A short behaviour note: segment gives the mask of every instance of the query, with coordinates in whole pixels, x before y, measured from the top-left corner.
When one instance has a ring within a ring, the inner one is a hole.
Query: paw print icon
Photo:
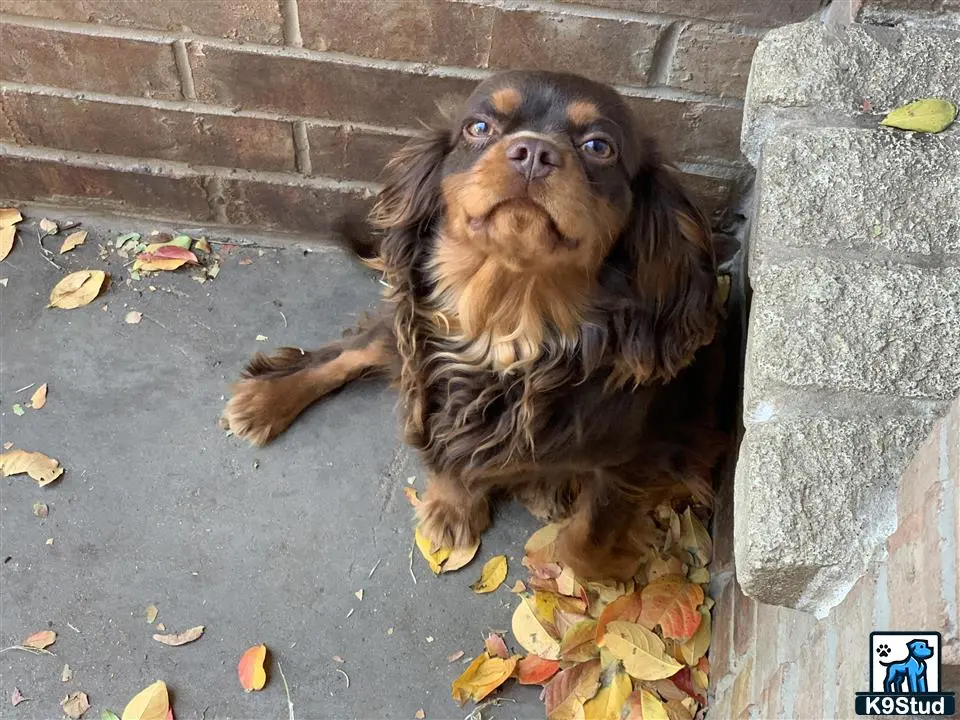
[[[879,657],[884,658],[890,655],[891,651],[890,647],[885,644],[881,644],[877,646],[877,653]]]

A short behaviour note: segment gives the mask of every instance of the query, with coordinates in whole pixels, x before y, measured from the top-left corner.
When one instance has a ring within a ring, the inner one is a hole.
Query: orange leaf
[[[599,660],[593,660],[588,662],[580,663],[557,674],[544,689],[543,696],[547,718],[575,718],[582,709],[583,703],[595,696],[599,690],[601,667]]]
[[[528,685],[543,684],[557,673],[559,669],[559,662],[556,660],[548,660],[535,655],[529,655],[518,662],[518,680],[520,684]]]
[[[699,585],[688,582],[683,576],[671,575],[659,579],[648,585],[641,591],[642,605],[639,623],[651,630],[659,624],[665,638],[676,639],[684,643],[691,638],[699,627],[702,617],[698,609],[704,598],[703,590]]]
[[[264,666],[267,649],[264,644],[259,644],[248,649],[241,658],[237,668],[238,677],[241,685],[246,692],[262,690],[266,682],[266,674]]]
[[[485,638],[485,648],[488,654],[493,657],[499,657],[505,659],[509,657],[509,651],[502,636],[496,632],[492,632]]]
[[[416,490],[412,487],[406,486],[403,488],[403,492],[410,505],[415,508],[421,504],[421,500],[419,498]]]
[[[48,390],[48,384],[44,383],[35,391],[31,397],[31,407],[36,410],[43,408],[46,402]]]
[[[57,635],[55,631],[49,630],[45,630],[34,633],[25,639],[22,644],[24,646],[37,649],[43,649],[51,645],[56,641]]]
[[[491,657],[485,652],[474,659],[462,674],[451,684],[451,694],[453,699],[462,705],[468,700],[479,702],[500,686],[513,675],[520,656],[514,656],[506,659],[498,657]]]
[[[198,264],[198,260],[194,253],[186,249],[171,245],[156,246],[152,251],[139,253],[133,267],[134,270],[153,271],[163,270],[167,271],[176,269],[185,264]]]
[[[621,715],[622,720],[670,720],[663,702],[652,693],[642,689],[632,693],[628,698]]]
[[[597,624],[597,639],[602,637],[609,622],[619,620],[627,622],[635,622],[639,619],[642,607],[641,592],[635,592],[616,599],[607,606],[600,615]]]

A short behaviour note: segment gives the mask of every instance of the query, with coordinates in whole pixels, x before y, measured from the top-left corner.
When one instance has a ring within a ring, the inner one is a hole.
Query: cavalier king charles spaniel
[[[412,141],[389,162],[371,220],[381,232],[374,264],[384,272],[387,288],[381,313],[352,335],[312,352],[290,347],[254,357],[233,390],[223,416],[234,433],[260,446],[278,435],[310,404],[362,375],[385,374],[398,386],[405,441],[417,449],[430,476],[417,515],[421,532],[437,546],[472,545],[491,522],[490,498],[502,494],[519,498],[539,517],[564,521],[557,542],[558,558],[585,578],[627,578],[636,571],[645,546],[657,539],[653,511],[660,502],[709,501],[711,473],[726,447],[716,416],[723,353],[720,347],[721,306],[709,224],[614,89],[574,75],[539,72],[507,72],[482,82],[458,112]]]

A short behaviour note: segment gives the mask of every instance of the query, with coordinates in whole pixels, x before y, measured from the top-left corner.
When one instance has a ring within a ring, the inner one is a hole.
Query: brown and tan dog
[[[310,353],[284,347],[271,356],[256,355],[234,390],[224,415],[234,433],[258,445],[273,439],[313,402],[357,377],[375,373],[388,375],[399,387],[406,442],[419,450],[430,477],[418,514],[421,531],[438,545],[471,545],[490,523],[490,497],[497,492],[519,497],[539,516],[567,519],[559,538],[560,558],[585,577],[628,577],[636,570],[642,544],[651,540],[650,511],[660,502],[685,496],[704,501],[709,497],[711,471],[725,446],[714,416],[723,355],[716,340],[720,315],[710,228],[614,90],[574,75],[512,71],[482,82],[459,115],[410,143],[387,165],[386,182],[372,215],[383,234],[377,259],[389,285],[381,317],[353,336]]]

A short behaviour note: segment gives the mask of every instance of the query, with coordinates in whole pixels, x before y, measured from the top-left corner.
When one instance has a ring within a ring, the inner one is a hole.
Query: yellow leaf
[[[245,651],[238,664],[237,671],[240,684],[246,692],[259,691],[266,685],[266,674],[264,665],[266,657],[267,649],[264,644],[258,644]]]
[[[0,261],[3,261],[11,251],[14,244],[16,232],[16,227],[13,225],[0,228]]]
[[[71,250],[84,243],[87,236],[87,231],[76,231],[78,232],[71,233],[64,241],[58,253],[63,254]]]
[[[621,709],[632,691],[632,685],[630,677],[621,670],[617,670],[608,686],[602,687],[595,697],[584,704],[584,720],[619,720]]]
[[[39,229],[46,235],[53,235],[59,232],[59,228],[56,222],[55,222],[45,218],[40,221],[39,225]]]
[[[194,641],[200,638],[204,631],[204,626],[197,626],[188,629],[180,633],[166,634],[168,635],[158,634],[154,634],[153,639],[163,644],[171,646],[180,646]]]
[[[434,548],[431,542],[424,537],[418,527],[415,531],[415,542],[417,547],[427,562],[431,570],[438,575],[441,571],[441,566],[450,556],[451,550],[444,548]]]
[[[17,449],[0,454],[0,472],[4,477],[24,473],[37,481],[40,487],[50,484],[62,475],[64,471],[57,460],[38,452],[34,452]]]
[[[43,408],[46,402],[48,388],[48,384],[44,383],[35,391],[31,397],[31,407],[36,410]]]
[[[451,572],[462,568],[471,562],[479,549],[480,542],[478,539],[477,542],[470,546],[455,548],[449,552],[449,556],[442,566],[441,571],[443,573]]]
[[[526,586],[521,580],[517,580],[511,588],[510,591],[517,594],[522,593],[526,591]]]
[[[452,682],[451,693],[453,699],[462,705],[468,700],[480,701],[501,685],[513,675],[520,656],[514,656],[506,659],[497,657],[491,657],[485,652],[474,659],[461,675]]]
[[[507,564],[507,558],[503,555],[498,555],[487,561],[482,568],[480,578],[470,587],[478,594],[483,594],[491,592],[495,590],[503,583],[506,578],[508,569]]]
[[[712,558],[713,545],[709,534],[699,520],[688,507],[680,517],[681,530],[680,541],[683,548],[688,551],[695,560],[695,564],[701,567],[707,566]]]
[[[693,568],[689,571],[687,576],[689,581],[703,585],[710,583],[710,571],[705,567],[696,567],[698,568]]]
[[[93,301],[100,292],[107,276],[102,270],[84,270],[71,273],[64,278],[51,290],[49,307],[57,307],[63,309],[72,309],[86,305]]]
[[[612,621],[606,625],[606,631],[597,644],[601,647],[606,647],[612,655],[621,661],[629,675],[639,680],[656,680],[670,677],[683,667],[665,653],[665,645],[659,637],[641,625],[619,621]]]
[[[702,693],[706,693],[709,683],[709,679],[707,674],[698,668],[693,668],[691,671],[691,677],[694,683],[694,686]]]
[[[538,618],[529,599],[523,598],[513,614],[512,621],[512,631],[518,643],[530,654],[549,660],[558,660],[560,656],[560,642],[550,634]]]
[[[14,225],[23,219],[21,214],[17,208],[0,208],[0,228],[5,228]]]
[[[145,615],[146,619],[149,624],[153,624],[157,617],[159,612],[158,608],[154,605],[148,605],[145,611]]]
[[[709,647],[711,638],[711,617],[709,611],[701,608],[700,612],[702,616],[701,622],[696,632],[690,640],[680,646],[680,652],[686,664],[690,666],[695,666],[704,655]]]
[[[641,689],[628,697],[621,720],[670,720],[665,705],[656,695],[645,689]]]
[[[22,646],[38,649],[43,649],[53,644],[56,640],[57,636],[55,631],[49,630],[34,633],[24,640]]]
[[[560,649],[562,660],[569,662],[582,662],[590,660],[598,656],[599,652],[596,642],[597,620],[588,619],[577,622],[568,629],[561,640]]]
[[[169,708],[169,699],[166,683],[158,680],[137,694],[126,706],[123,711],[121,720],[166,720]]]
[[[186,259],[178,257],[170,258],[157,257],[153,258],[142,259],[138,258],[134,263],[133,268],[134,271],[167,271],[176,270],[187,262]]]
[[[557,674],[545,687],[542,695],[548,720],[584,720],[584,703],[595,697],[599,690],[601,671],[601,666],[599,660],[594,660],[577,664]]]
[[[888,113],[879,124],[904,130],[934,133],[942,132],[953,123],[957,115],[957,107],[952,103],[942,98],[925,98],[895,109]]]
[[[555,546],[560,527],[559,523],[552,523],[534,532],[528,540],[524,548],[526,566],[528,563],[536,565],[551,562],[555,559],[556,551]]]

